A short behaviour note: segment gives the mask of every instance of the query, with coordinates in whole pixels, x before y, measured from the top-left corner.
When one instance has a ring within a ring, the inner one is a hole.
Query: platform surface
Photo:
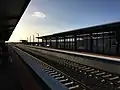
[[[20,59],[12,49],[13,48],[9,48],[9,54],[11,55],[12,59],[12,63],[8,64],[7,67],[0,67],[0,90],[43,90],[41,87],[36,81],[32,75],[29,71],[27,67]]]

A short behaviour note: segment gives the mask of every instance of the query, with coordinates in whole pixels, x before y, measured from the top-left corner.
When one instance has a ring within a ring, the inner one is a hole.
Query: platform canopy
[[[31,0],[0,0],[0,41],[8,41],[12,33],[19,21],[24,12],[30,1]]]
[[[68,31],[64,32],[56,33],[49,35],[38,37],[35,38],[42,39],[46,39],[44,38],[48,39],[46,38],[57,37],[63,37],[69,35],[67,36],[71,35],[82,34],[86,34],[90,33],[88,34],[93,33],[105,32],[116,31],[117,36],[117,40],[118,38],[120,42],[120,21],[118,22],[116,22],[104,24],[90,27],[84,28],[73,30]]]

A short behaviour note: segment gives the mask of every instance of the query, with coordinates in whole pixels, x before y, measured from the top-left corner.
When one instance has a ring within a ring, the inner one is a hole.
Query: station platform
[[[44,50],[51,51],[58,52],[66,54],[75,55],[87,57],[101,59],[102,60],[103,58],[103,61],[107,61],[105,60],[112,62],[119,63],[120,61],[120,57],[118,56],[110,55],[112,56],[108,55],[101,54],[86,52],[84,52],[72,51],[60,49],[51,48],[43,47],[34,46],[30,45],[32,46],[28,45],[24,45],[32,48],[36,48]]]
[[[0,90],[43,90],[39,84],[37,83],[35,79],[30,72],[27,67],[18,56],[14,50],[13,52],[13,50],[10,46],[8,49],[8,53],[10,54],[12,61],[12,62],[8,64],[8,65],[4,67],[0,67]]]
[[[120,59],[120,57],[119,56],[111,55],[98,54],[94,53],[86,52],[82,52],[80,53],[91,55],[99,56],[109,58],[113,58]]]

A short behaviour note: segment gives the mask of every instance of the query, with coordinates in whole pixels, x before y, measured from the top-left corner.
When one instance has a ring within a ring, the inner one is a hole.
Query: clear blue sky
[[[25,12],[17,26],[12,35],[9,41],[17,41],[21,39],[25,39],[28,37],[32,36],[32,34],[37,35],[36,33],[40,33],[41,36],[51,34],[53,33],[66,31],[74,29],[92,26],[102,24],[109,23],[113,22],[120,21],[120,0],[31,0],[31,2]]]

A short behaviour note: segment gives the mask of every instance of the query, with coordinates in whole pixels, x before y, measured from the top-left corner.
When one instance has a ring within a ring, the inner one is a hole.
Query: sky
[[[14,42],[18,41],[22,39],[26,40],[28,36],[28,39],[34,35],[37,36],[36,32],[37,33],[41,36],[47,35],[60,32],[72,30],[80,28],[83,28],[97,25],[109,23],[116,22],[120,21],[120,0],[31,0],[30,4],[29,5],[21,18],[21,19],[13,32],[9,40],[10,42]]]

